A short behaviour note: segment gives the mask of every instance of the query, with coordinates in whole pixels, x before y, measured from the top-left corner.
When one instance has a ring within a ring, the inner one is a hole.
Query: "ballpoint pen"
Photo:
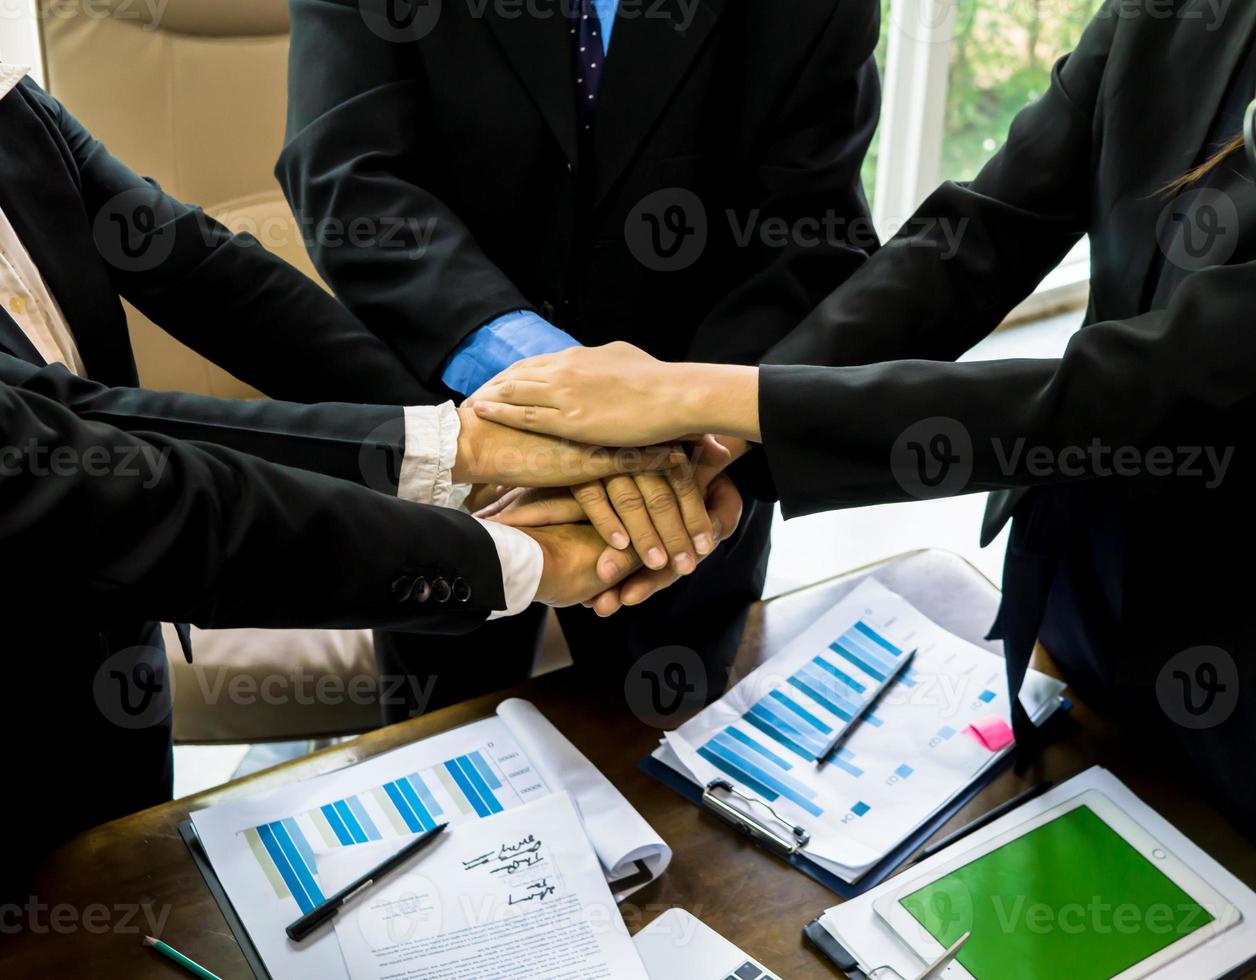
[[[375,867],[328,898],[322,903],[286,927],[286,934],[294,941],[300,941],[310,934],[318,926],[336,916],[343,905],[352,895],[385,875],[428,846],[448,827],[448,822],[439,825],[412,841]]]
[[[903,674],[913,661],[917,651],[914,649],[903,656],[868,699],[864,701],[844,727],[834,735],[816,759],[816,767],[822,767],[836,750],[841,747],[878,704],[885,694]]]

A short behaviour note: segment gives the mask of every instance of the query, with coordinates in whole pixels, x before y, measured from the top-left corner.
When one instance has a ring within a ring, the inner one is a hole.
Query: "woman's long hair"
[[[1244,148],[1244,136],[1240,132],[1205,161],[1176,179],[1164,188],[1165,194],[1176,194],[1199,181],[1214,170],[1232,155]]]

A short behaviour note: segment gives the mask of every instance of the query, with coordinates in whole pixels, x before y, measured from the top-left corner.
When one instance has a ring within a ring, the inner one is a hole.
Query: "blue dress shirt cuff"
[[[449,357],[442,374],[442,381],[451,389],[466,395],[471,394],[506,368],[523,359],[580,345],[574,338],[533,312],[520,310],[503,315],[468,335]]]

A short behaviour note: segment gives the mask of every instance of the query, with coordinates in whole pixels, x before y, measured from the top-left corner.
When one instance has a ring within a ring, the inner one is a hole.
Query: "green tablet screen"
[[[901,899],[901,904],[946,949],[968,930],[972,934],[956,959],[976,980],[990,980],[1068,977],[1072,980],[1107,980],[1210,923],[1214,917],[1137,851],[1084,804],[985,855]]]

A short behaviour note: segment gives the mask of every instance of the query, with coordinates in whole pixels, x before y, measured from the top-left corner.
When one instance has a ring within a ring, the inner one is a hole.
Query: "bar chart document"
[[[475,824],[563,791],[570,793],[606,878],[619,878],[642,862],[655,877],[666,868],[672,853],[648,824],[596,768],[528,702],[512,698],[499,706],[497,715],[423,740],[350,767],[248,799],[221,804],[192,814],[193,825],[217,876],[274,980],[314,976],[331,980],[347,977],[333,931],[325,928],[298,945],[287,938],[284,927],[331,895],[321,869],[329,856],[343,851],[342,861],[365,871],[373,866],[369,853],[394,851],[436,824]]]
[[[741,793],[771,805],[784,819],[811,832],[805,853],[847,881],[854,881],[1010,750],[1010,704],[1002,659],[947,632],[875,580],[868,579],[765,665],[752,672],[717,702],[666,738],[668,763],[702,785],[715,778],[730,779]],[[911,649],[916,658],[822,768],[815,763],[824,746],[854,718],[864,702]],[[1057,708],[1064,684],[1031,670],[1021,697],[1036,722]]]
[[[349,975],[355,980],[548,980],[646,980],[647,975],[568,794],[555,793],[473,823],[462,823],[446,832],[434,847],[349,903],[338,917],[335,929]],[[361,864],[335,851],[321,865],[329,887],[340,888],[356,878]],[[387,856],[387,848],[371,844],[371,860]]]

